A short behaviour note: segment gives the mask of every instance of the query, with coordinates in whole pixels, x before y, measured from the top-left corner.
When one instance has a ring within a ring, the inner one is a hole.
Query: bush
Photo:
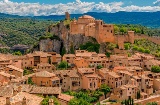
[[[160,72],[160,67],[158,66],[152,66],[151,71],[151,72],[158,73]]]
[[[81,44],[80,47],[81,50],[86,50],[90,52],[94,52],[99,53],[100,44],[96,43],[88,42],[84,44]]]
[[[65,69],[69,68],[69,66],[67,62],[65,61],[64,61],[60,62],[60,64],[58,65],[58,69]]]

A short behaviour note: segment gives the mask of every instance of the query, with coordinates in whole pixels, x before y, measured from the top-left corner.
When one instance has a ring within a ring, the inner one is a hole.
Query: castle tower
[[[96,29],[95,33],[95,37],[99,43],[102,42],[103,36],[103,21],[101,20],[96,20],[95,23]]]
[[[6,105],[11,105],[10,101],[10,97],[6,97]]]
[[[134,41],[134,31],[128,31],[128,42],[132,43],[133,45]]]
[[[66,20],[70,20],[70,14],[67,12],[65,12],[65,18]]]
[[[49,105],[54,105],[54,103],[53,99],[49,99]]]
[[[27,102],[25,96],[22,101],[22,105],[27,105]]]

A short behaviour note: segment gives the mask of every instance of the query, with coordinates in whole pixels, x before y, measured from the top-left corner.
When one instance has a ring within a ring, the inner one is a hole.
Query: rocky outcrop
[[[54,39],[55,40],[48,39],[50,38],[46,39],[40,40],[39,45],[39,50],[47,52],[54,51],[58,53],[60,53],[63,47],[64,49],[65,47],[66,53],[70,53],[70,50],[72,46],[75,49],[79,49],[79,47],[80,45],[90,41],[91,42],[96,42],[96,40],[95,39],[91,37],[87,37],[83,35],[79,34],[80,35],[70,35],[69,32],[69,28],[68,30],[67,26],[64,25],[63,22],[60,22],[59,24],[51,26],[48,27],[47,31],[51,33],[53,35],[54,35],[58,36],[60,40]],[[101,52],[104,52],[105,50],[104,46],[101,50]]]
[[[40,40],[39,45],[40,51],[50,52],[54,51],[58,53],[60,53],[61,43],[61,41],[54,39],[56,40],[52,40],[48,38],[49,39]]]

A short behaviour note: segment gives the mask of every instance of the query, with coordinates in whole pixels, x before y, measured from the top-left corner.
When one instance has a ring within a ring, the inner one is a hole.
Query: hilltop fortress
[[[70,24],[70,34],[72,35],[76,35],[80,34],[86,36],[90,36],[96,39],[98,43],[102,43],[109,42],[118,44],[119,48],[120,49],[124,49],[124,42],[127,42],[134,43],[134,31],[128,31],[128,34],[124,35],[115,35],[114,32],[114,25],[112,24],[106,24],[101,20],[97,20],[94,18],[88,15],[84,15],[80,17],[79,16],[78,20],[74,19]],[[70,19],[70,17],[69,13],[66,12],[66,19]]]

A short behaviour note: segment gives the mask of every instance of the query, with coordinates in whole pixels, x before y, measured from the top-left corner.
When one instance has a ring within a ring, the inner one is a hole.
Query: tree
[[[100,86],[100,90],[103,92],[104,92],[105,97],[106,99],[106,94],[110,92],[110,88],[105,84],[103,84]]]
[[[150,54],[150,50],[149,49],[145,49],[144,52]]]
[[[106,55],[108,57],[110,57],[111,53],[110,52],[106,52],[105,56]]]
[[[30,76],[28,79],[28,84],[29,84],[33,85],[34,83],[31,78]]]
[[[15,55],[21,56],[23,54],[19,51],[17,51],[12,54]]]
[[[61,53],[61,55],[62,57],[65,53],[66,55],[66,50],[63,46]]]
[[[65,61],[64,61],[60,62],[60,64],[58,66],[59,69],[65,69],[69,68],[69,66],[67,62]]]
[[[48,63],[51,64],[52,62],[51,63],[51,58],[49,56],[48,61]]]
[[[140,99],[141,95],[140,97],[140,91],[138,91],[137,94],[137,99]]]
[[[150,102],[145,105],[158,105],[158,103],[156,102]]]
[[[151,72],[158,73],[160,72],[160,67],[158,66],[152,66],[151,68]]]
[[[100,69],[104,67],[102,65],[98,65],[97,68],[98,69]]]

